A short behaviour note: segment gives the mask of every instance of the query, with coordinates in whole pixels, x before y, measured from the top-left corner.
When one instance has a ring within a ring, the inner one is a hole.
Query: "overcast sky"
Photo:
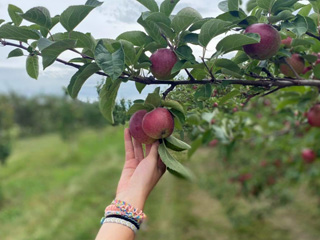
[[[40,75],[38,80],[31,79],[27,74],[25,70],[25,57],[6,59],[7,55],[14,48],[8,47],[0,47],[0,92],[15,91],[30,96],[40,93],[51,94],[62,94],[62,87],[66,87],[71,77],[77,70],[58,63],[53,64],[44,71],[40,71]],[[75,30],[85,32],[91,32],[95,38],[116,38],[120,33],[131,30],[143,30],[136,22],[141,12],[147,10],[135,0],[105,0],[103,5],[93,10],[84,21],[79,24]],[[21,8],[24,12],[33,7],[38,6],[43,6],[49,9],[52,16],[62,13],[68,6],[84,4],[86,0],[56,0],[52,1],[34,0],[20,1],[22,0],[0,0],[0,19],[10,20],[7,11],[8,4],[13,4]],[[175,12],[184,7],[189,6],[199,11],[203,17],[214,17],[221,13],[217,6],[219,1],[207,0],[181,0],[177,6]],[[98,76],[94,76],[87,81],[80,92],[79,98],[92,100],[97,98],[95,87],[97,83],[102,79]],[[139,94],[135,89],[134,84],[123,84],[119,92],[118,98],[131,98],[129,99],[139,98]],[[64,31],[63,28],[57,25],[52,32]],[[208,51],[214,52],[215,47],[215,43],[211,43]],[[196,56],[201,55],[201,49],[194,49]],[[146,89],[141,97],[149,91]],[[70,57],[67,53],[64,57]],[[157,0],[158,4],[163,1]]]

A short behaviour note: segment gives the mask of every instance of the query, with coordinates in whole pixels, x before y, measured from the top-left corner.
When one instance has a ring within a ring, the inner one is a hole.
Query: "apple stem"
[[[203,57],[200,59],[202,59],[202,63],[203,62],[211,77],[211,79],[214,83],[216,80],[212,72],[212,69],[209,69],[209,68],[205,61]]]
[[[162,33],[161,34],[161,35],[166,41],[171,50],[174,51],[174,48],[166,36]]]

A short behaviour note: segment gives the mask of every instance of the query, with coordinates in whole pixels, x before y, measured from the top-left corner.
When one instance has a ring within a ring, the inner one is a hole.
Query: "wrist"
[[[138,210],[143,210],[146,200],[146,196],[145,198],[142,194],[127,192],[121,192],[116,195],[116,199],[119,200],[126,202],[135,208],[140,209]]]

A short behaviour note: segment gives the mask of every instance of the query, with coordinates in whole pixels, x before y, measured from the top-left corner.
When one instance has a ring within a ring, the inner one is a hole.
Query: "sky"
[[[12,58],[7,60],[7,55],[14,48],[0,46],[0,93],[14,91],[27,96],[31,96],[39,94],[54,94],[58,95],[63,93],[62,89],[67,86],[76,69],[57,63],[53,64],[44,71],[40,70],[40,74],[38,80],[31,79],[27,74],[25,70],[25,65],[26,57]],[[133,30],[143,30],[136,21],[142,12],[148,10],[134,0],[99,0],[104,2],[103,5],[95,9],[76,27],[75,31],[90,32],[96,38],[110,38],[114,39],[122,32]],[[8,4],[12,4],[18,6],[25,12],[32,7],[41,6],[45,7],[50,11],[51,17],[60,14],[70,5],[79,5],[84,4],[87,0],[56,0],[52,1],[34,0],[23,1],[19,0],[0,0],[0,19],[10,20],[7,10]],[[211,0],[181,0],[177,5],[174,13],[187,6],[194,8],[204,17],[214,17],[222,13],[217,7],[219,1]],[[95,86],[101,81],[101,76],[94,76],[87,80],[79,94],[79,99],[84,100],[93,101],[97,99],[97,95]],[[118,98],[132,99],[143,98],[153,87],[146,87],[140,96],[133,83],[122,84],[118,94]],[[214,54],[215,45],[219,39],[211,42],[208,48],[208,55]],[[59,25],[53,28],[53,33],[61,31],[66,31]],[[202,51],[200,48],[195,48],[194,52],[196,56],[200,56]],[[72,53],[65,53],[59,57],[69,59],[72,55]],[[29,23],[24,21],[22,25]],[[163,1],[157,0],[158,4]]]

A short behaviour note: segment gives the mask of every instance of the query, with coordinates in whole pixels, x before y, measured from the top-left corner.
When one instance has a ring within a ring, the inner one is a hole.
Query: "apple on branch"
[[[305,62],[304,60],[299,54],[295,53],[291,55],[291,57],[286,58],[286,64],[285,62],[280,64],[280,70],[285,76],[295,78],[296,76],[288,64],[290,64],[297,74],[299,75],[303,73],[305,68]]]
[[[278,51],[280,47],[281,43],[281,38],[279,33],[275,28],[268,24],[260,23],[256,23],[258,24],[253,24],[247,27],[245,31],[245,33],[256,33],[260,35],[260,41],[259,43],[244,45],[243,48],[246,54],[250,56],[251,58],[261,60],[265,60],[270,58],[275,55]]]
[[[178,60],[178,59],[174,51],[170,50],[171,49],[161,48],[163,49],[159,49],[151,55],[150,60],[152,64],[150,68],[151,72],[154,76],[156,78],[162,80],[166,80],[171,78],[171,70]]]
[[[320,104],[317,104],[315,105],[308,111],[307,116],[309,124],[314,127],[320,127]]]

